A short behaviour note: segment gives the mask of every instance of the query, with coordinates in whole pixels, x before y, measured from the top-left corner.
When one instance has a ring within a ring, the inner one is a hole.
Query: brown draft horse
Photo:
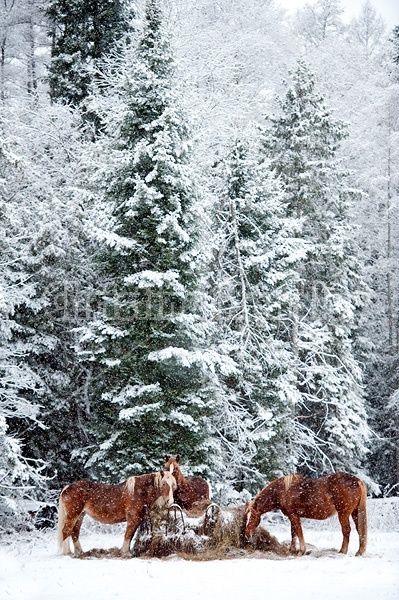
[[[300,546],[299,555],[303,555],[306,550],[300,517],[321,520],[327,519],[337,513],[340,522],[343,535],[343,540],[340,553],[346,554],[348,549],[351,527],[348,517],[353,517],[359,536],[359,549],[356,555],[360,556],[365,553],[367,541],[367,522],[366,509],[367,491],[365,483],[353,475],[341,472],[317,479],[307,479],[299,475],[289,475],[273,481],[261,491],[257,495],[248,506],[246,512],[246,521],[245,536],[249,541],[260,521],[262,514],[269,511],[280,509],[283,514],[288,517],[291,523],[291,539],[290,552],[296,552],[296,540],[298,536]]]
[[[59,501],[58,532],[59,545],[64,555],[70,553],[69,537],[72,537],[75,555],[81,554],[82,550],[79,540],[79,534],[83,519],[86,513],[95,520],[107,524],[126,522],[127,524],[121,551],[122,556],[130,556],[130,544],[133,536],[140,522],[143,508],[146,504],[150,508],[154,505],[169,507],[173,504],[173,493],[176,488],[176,481],[170,472],[159,471],[161,472],[129,477],[126,481],[115,485],[82,480],[68,485],[62,490]]]
[[[203,478],[195,476],[184,476],[180,468],[180,455],[177,455],[176,458],[165,456],[165,470],[169,471],[174,477],[176,481],[177,487],[174,493],[174,501],[182,508],[186,510],[191,510],[199,502],[210,499],[210,490],[209,485]]]

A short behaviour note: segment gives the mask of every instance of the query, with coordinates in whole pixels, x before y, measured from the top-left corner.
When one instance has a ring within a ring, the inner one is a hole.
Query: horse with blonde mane
[[[367,542],[367,515],[366,511],[367,491],[365,483],[353,475],[341,472],[317,479],[307,479],[299,475],[290,475],[274,480],[261,491],[257,495],[249,504],[246,510],[246,517],[245,538],[250,540],[264,513],[279,509],[291,522],[291,540],[290,551],[296,552],[296,539],[299,538],[299,555],[303,555],[306,549],[300,517],[321,520],[327,519],[337,513],[343,536],[343,540],[340,553],[347,554],[351,528],[349,519],[352,515],[359,537],[359,548],[356,555],[361,556],[365,554]]]
[[[144,506],[170,507],[173,503],[173,493],[176,488],[176,480],[170,472],[166,471],[129,477],[126,481],[116,485],[82,480],[69,484],[62,490],[59,501],[58,526],[58,536],[60,548],[64,554],[70,554],[70,547],[69,538],[73,537],[74,553],[77,557],[83,552],[79,541],[79,534],[85,513],[95,520],[105,524],[127,523],[121,552],[122,556],[130,556],[130,544],[134,534],[141,520]]]
[[[182,472],[180,466],[180,454],[175,457],[176,458],[165,455],[165,470],[169,471],[174,477],[176,481],[177,487],[174,493],[174,501],[182,508],[186,510],[190,510],[203,501],[210,500],[210,490],[208,482],[199,476],[189,476],[185,477]]]

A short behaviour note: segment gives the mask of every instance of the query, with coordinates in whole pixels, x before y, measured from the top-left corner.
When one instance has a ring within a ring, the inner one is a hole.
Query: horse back
[[[351,514],[359,504],[362,493],[362,482],[355,476],[342,472],[316,479],[299,478],[294,480],[286,492],[287,504],[288,509],[302,517],[314,519],[323,520],[332,516],[337,512],[341,514],[345,512]]]
[[[190,510],[194,504],[203,500],[208,500],[210,496],[209,486],[206,480],[197,476],[189,476],[184,478],[184,483],[178,486],[178,487],[174,494],[175,500],[178,505],[187,510]]]
[[[94,519],[107,524],[122,522],[126,520],[126,500],[128,496],[127,488],[125,482],[121,484],[106,484],[85,480],[82,480],[66,485],[61,494],[61,498],[65,511],[68,516],[79,516],[83,511]]]
[[[338,511],[346,507],[351,508],[351,513],[354,508],[358,506],[361,500],[365,486],[361,480],[355,476],[344,472],[338,472],[327,477],[330,494]]]
[[[210,493],[209,485],[207,481],[201,477],[195,476],[191,476],[186,478],[191,486],[195,491],[199,498],[199,500],[205,499],[209,499]]]
[[[295,514],[301,517],[319,520],[323,520],[330,517],[336,513],[336,507],[329,488],[328,478],[310,479],[295,475],[291,480],[286,477],[282,478],[277,491],[279,508],[288,516],[291,514]]]
[[[93,488],[96,484],[88,480],[80,480],[67,485],[63,489],[61,493],[61,498],[65,507],[70,506],[84,504],[91,495]]]

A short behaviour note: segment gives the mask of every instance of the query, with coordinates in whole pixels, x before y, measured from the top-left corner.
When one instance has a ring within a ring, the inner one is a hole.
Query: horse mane
[[[288,502],[289,504],[290,498],[290,489],[292,485],[304,478],[303,477],[297,474],[290,474],[283,477],[284,491],[284,492],[281,499],[283,502]]]
[[[163,476],[163,472],[161,471],[159,471],[154,474],[154,486],[156,489],[160,489]]]
[[[125,483],[129,494],[134,494],[135,486],[135,476],[128,477]]]
[[[133,495],[135,491],[136,481],[136,476],[131,476],[126,479],[125,483],[128,493]],[[161,486],[161,481],[163,477],[163,472],[157,472],[153,474],[154,476],[154,487],[159,490]]]
[[[293,482],[293,480],[297,477],[293,474],[291,474],[283,477],[284,487],[286,493],[288,492]]]
[[[290,488],[293,484],[305,479],[304,477],[298,474],[291,474],[283,477],[285,491],[288,492]]]
[[[131,476],[126,479],[125,484],[127,490],[129,494],[133,495],[135,491],[136,481],[136,476]],[[162,472],[158,472],[153,474],[154,476],[154,486],[156,489],[160,489],[162,477],[164,476],[160,473]]]

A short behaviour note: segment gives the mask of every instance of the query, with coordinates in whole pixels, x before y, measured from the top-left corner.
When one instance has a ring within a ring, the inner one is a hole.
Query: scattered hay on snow
[[[88,551],[82,553],[75,557],[81,559],[89,559],[93,558],[100,559],[118,559],[131,558],[127,557],[121,555],[120,548],[116,547],[112,547],[114,548],[104,549],[94,548]]]

